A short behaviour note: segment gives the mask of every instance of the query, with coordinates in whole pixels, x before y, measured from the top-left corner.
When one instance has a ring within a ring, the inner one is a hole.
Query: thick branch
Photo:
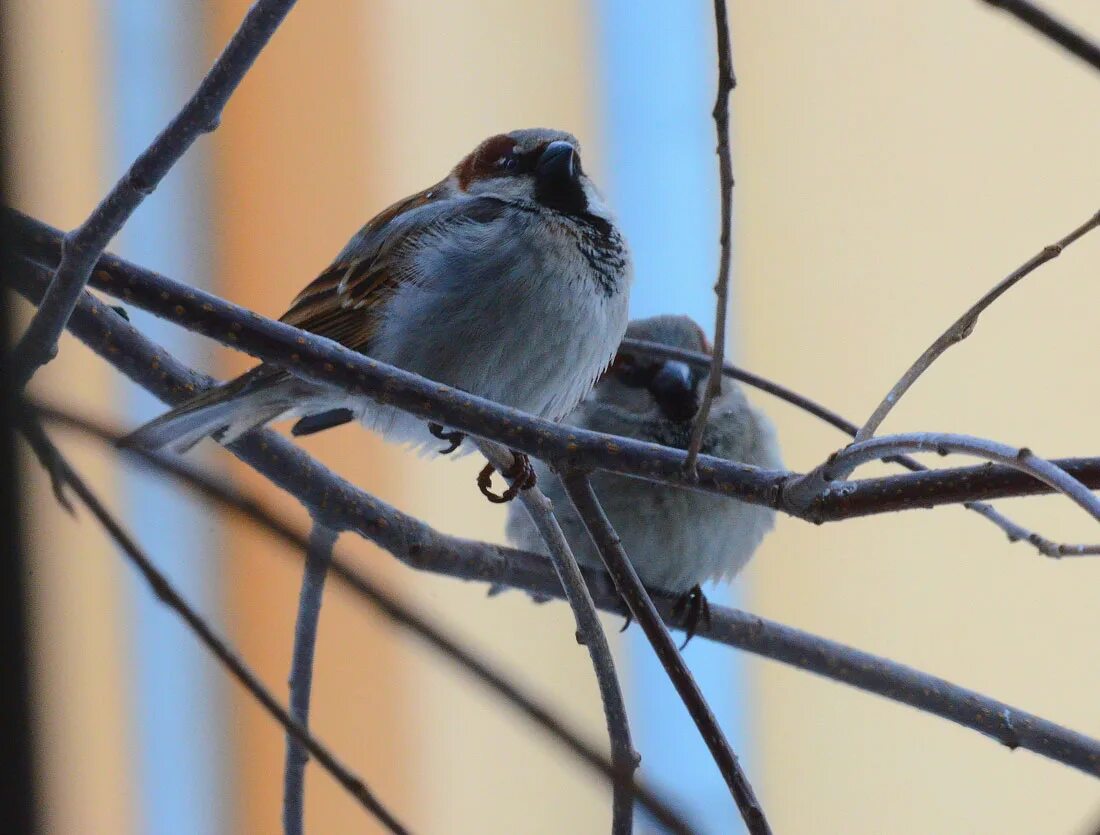
[[[308,728],[314,658],[324,585],[338,533],[325,525],[322,520],[315,518],[312,527],[306,552],[294,632],[291,669],[289,679],[291,716],[301,725]],[[286,743],[286,760],[284,770],[283,825],[285,835],[304,835],[304,786],[308,752],[289,734]]]
[[[61,260],[43,302],[15,351],[16,382],[18,389],[24,387],[37,369],[55,356],[57,342],[99,257],[130,216],[199,136],[216,128],[225,104],[292,7],[296,0],[258,0],[249,10],[235,34],[189,101],[137,159],[81,226],[64,237]]]
[[[719,272],[714,288],[716,299],[714,342],[707,386],[694,421],[687,451],[685,471],[694,476],[697,457],[700,451],[713,400],[721,393],[721,380],[725,349],[731,260],[732,195],[734,184],[729,136],[729,97],[736,85],[732,62],[727,8],[725,0],[714,0],[714,11],[718,73],[716,99],[712,113],[717,135],[717,152],[719,163],[720,215],[720,229]]]
[[[641,627],[693,720],[725,780],[750,833],[754,835],[768,835],[771,831],[764,814],[751,786],[723,732],[624,550],[619,537],[613,528],[592,488],[588,474],[578,471],[569,471],[561,474],[563,485],[631,614]]]
[[[283,726],[287,733],[308,750],[329,773],[391,832],[403,835],[408,832],[397,820],[373,795],[364,782],[340,762],[279,704],[256,676],[176,590],[104,506],[37,425],[27,420],[23,427],[24,435],[55,482],[69,486],[144,578],[159,600],[178,614],[207,648],[272,716]]]
[[[1100,211],[1056,243],[1045,247],[1038,253],[1014,271],[984,295],[931,344],[895,384],[854,437],[858,442],[872,437],[885,418],[919,377],[948,349],[968,337],[973,331],[981,314],[1006,292],[1041,265],[1057,257],[1064,249],[1096,227],[1100,225]]]
[[[516,500],[521,501],[544,542],[566,598],[574,614],[577,641],[588,649],[598,685],[610,742],[612,764],[615,771],[612,824],[612,835],[630,835],[633,831],[633,802],[631,786],[640,759],[632,744],[627,713],[611,650],[590,593],[574,555],[555,516],[550,502],[537,486],[521,490]],[[505,472],[512,466],[514,457],[510,451],[491,442],[481,441],[476,446],[498,472]]]
[[[1100,742],[998,701],[889,660],[739,611],[712,605],[712,623],[698,634],[901,702],[987,735],[1012,748],[1022,747],[1100,777]],[[498,546],[444,535],[351,485],[273,432],[265,431],[244,438],[229,450],[309,508],[323,505],[343,529],[353,531],[387,550],[409,567],[461,579],[502,585],[560,599],[563,595],[559,581],[545,557]],[[170,404],[179,402],[210,382],[210,378],[195,373],[149,340],[107,306],[85,294],[70,323],[70,330],[120,371]],[[32,299],[38,298],[48,279],[48,269],[24,262],[6,277]],[[598,606],[606,611],[621,611],[621,599],[604,575],[586,571],[586,578]],[[654,598],[667,626],[681,628],[672,611],[675,601],[666,595]],[[1045,486],[1007,468],[993,468],[1037,493]],[[896,497],[893,489],[876,496],[877,503],[887,503]],[[909,477],[940,479],[947,473],[934,471]],[[992,469],[984,465],[966,470],[978,477]],[[1080,477],[1071,462],[1054,462]],[[860,515],[861,505],[845,508],[850,515]],[[862,494],[857,481],[855,494]]]
[[[267,360],[292,367],[296,374],[399,407],[406,411],[561,465],[589,467],[736,498],[798,515],[796,510],[780,505],[781,485],[795,474],[760,469],[703,455],[698,460],[696,481],[684,474],[684,451],[551,423],[379,363],[330,341],[265,318],[216,297],[111,256],[103,256],[92,281],[93,285],[187,328]],[[1050,491],[1046,486],[1002,468],[992,468],[975,478],[961,470],[938,471],[944,490],[929,496],[920,473],[848,483],[844,491],[836,490],[815,505],[813,521],[834,521],[852,516]],[[56,249],[59,232],[10,210],[5,213],[20,251],[6,263],[6,280],[30,298],[37,299],[41,264],[27,263],[20,255]],[[1093,489],[1100,486],[1100,458],[1073,459],[1079,470],[1072,475]],[[853,497],[859,497],[858,510],[853,509]]]
[[[1005,10],[1049,39],[1092,66],[1100,71],[1100,47],[1032,3],[1025,0],[981,0],[988,5]]]

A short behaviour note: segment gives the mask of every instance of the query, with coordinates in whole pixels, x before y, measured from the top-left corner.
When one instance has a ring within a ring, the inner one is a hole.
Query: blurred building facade
[[[980,3],[809,4],[784,1],[731,8],[738,88],[733,97],[736,200],[732,351],[739,360],[858,419],[945,324],[997,279],[1096,210],[1097,81],[1087,68]],[[712,330],[711,291],[717,260],[711,8],[708,3],[344,0],[298,4],[231,102],[218,131],[200,143],[140,210],[113,250],[274,316],[368,216],[438,177],[482,137],[520,125],[561,125],[583,138],[586,163],[618,206],[637,258],[636,314],[687,311]],[[277,832],[284,737],[138,584],[88,522],[58,513],[45,486],[35,494],[33,595],[39,726],[48,832]],[[816,528],[783,519],[733,592],[752,611],[894,658],[1098,736],[1095,589],[1100,566],[1043,560],[964,511],[946,508]],[[1094,783],[1083,775],[861,692],[696,642],[687,652],[744,758],[778,833],[1082,832],[1098,810]],[[450,666],[330,586],[321,622],[312,726],[417,832],[603,832],[610,817],[605,788]],[[12,8],[18,207],[60,227],[74,226],[187,95],[248,8],[245,0],[206,3],[204,18],[184,0],[45,0]],[[973,339],[944,358],[909,396],[888,427],[965,431],[1024,444],[1052,456],[1086,453],[1100,394],[1073,361],[1095,352],[1098,240],[1087,240],[997,303]],[[278,693],[284,691],[300,562],[277,544],[81,449],[78,459],[141,539]],[[593,739],[602,739],[602,717],[586,654],[575,645],[568,608],[412,573],[366,543],[344,536],[341,546],[549,700]],[[454,534],[499,540],[504,516],[471,489],[477,461],[420,461],[348,426],[307,440],[306,448],[362,487]],[[644,768],[685,802],[707,832],[733,831],[736,812],[642,643],[607,620],[624,665]],[[69,339],[38,385],[48,396],[131,425],[158,408]],[[308,832],[374,831],[358,806],[313,766],[306,779]],[[754,396],[777,420],[790,467],[810,467],[843,439],[792,410]],[[1087,520],[1054,499],[1008,503],[1028,525],[1067,541],[1096,539]],[[229,375],[250,362],[145,319],[154,336],[188,359]],[[304,525],[295,504],[213,449],[203,455]],[[1097,33],[1100,19],[1091,0],[1061,0],[1057,12]]]

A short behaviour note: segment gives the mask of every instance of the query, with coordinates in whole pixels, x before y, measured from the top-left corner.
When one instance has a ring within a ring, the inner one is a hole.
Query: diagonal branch
[[[1100,742],[1027,712],[898,663],[740,611],[712,605],[712,626],[699,635],[877,694],[975,730],[1011,748],[1022,747],[1100,778]],[[544,556],[444,535],[353,486],[272,431],[264,431],[247,436],[229,448],[232,453],[309,508],[325,507],[342,529],[353,531],[388,551],[411,568],[469,581],[497,584],[561,599],[563,595],[560,582]],[[86,293],[68,326],[71,331],[116,368],[171,405],[214,382],[186,367],[102,303]],[[918,496],[941,495],[989,474],[990,466],[986,465],[951,471],[932,471],[908,477],[920,480]],[[898,501],[895,487],[864,490],[857,481],[851,494],[842,498],[847,516],[862,515],[867,498],[875,508]],[[31,299],[38,298],[48,279],[48,269],[26,264],[8,275]],[[1005,496],[1020,490],[1038,492],[1046,486],[1009,468],[994,468],[1003,474],[990,485]],[[618,613],[623,601],[602,575],[589,571],[585,575],[598,607]],[[659,595],[655,600],[667,626],[681,628],[673,612],[674,598]],[[1078,477],[1089,473],[1090,462],[1054,462]]]
[[[700,624],[698,636],[760,655],[887,698],[948,720],[992,738],[1011,749],[1024,748],[1100,778],[1100,742],[1012,706],[890,660],[738,610],[711,605],[711,623]],[[408,567],[464,580],[501,585],[563,600],[562,585],[545,557],[485,543],[475,543],[441,534],[350,486],[315,462],[318,478],[332,482],[325,492],[332,516],[341,520],[341,528],[354,531],[383,548]],[[384,614],[442,651],[499,693],[515,701],[502,682],[459,647],[375,587],[363,574],[336,558],[332,566],[334,577]],[[307,542],[257,501],[223,486],[176,459],[126,449],[126,453],[197,488],[205,496],[224,503],[302,550]],[[261,433],[270,456],[252,462],[238,444],[233,451],[269,479],[290,461],[309,458],[273,433]],[[605,611],[620,613],[623,601],[604,574],[582,568],[596,604]],[[43,415],[114,446],[121,434],[72,416],[45,409]],[[683,628],[675,613],[676,596],[655,592],[654,601],[669,628]],[[288,489],[306,505],[313,502],[309,476],[301,479]],[[578,752],[566,729],[542,723],[551,733]],[[540,709],[530,702],[516,703],[529,717]],[[158,377],[150,390],[172,387],[173,381]],[[69,327],[81,328],[84,313],[79,307]],[[601,758],[604,774],[612,778],[611,764]],[[169,371],[174,360],[158,354]],[[147,359],[142,350],[135,350],[138,360]],[[123,352],[104,350],[115,359]],[[288,459],[275,451],[282,444]],[[644,803],[644,789],[638,789],[638,798]]]
[[[308,728],[314,657],[324,586],[338,532],[328,527],[315,516],[305,554],[305,560],[294,632],[291,670],[289,678],[291,715],[302,726]],[[283,826],[285,835],[304,835],[304,784],[308,752],[289,734],[286,741],[286,758],[284,771]]]
[[[531,696],[526,694],[487,663],[452,639],[405,603],[381,589],[358,569],[353,568],[350,560],[337,554],[329,561],[329,570],[336,580],[397,625],[405,629],[438,651],[506,700],[529,719],[542,727],[580,760],[611,782],[617,781],[622,772]],[[222,505],[268,531],[297,550],[305,553],[312,544],[280,518],[272,514],[258,497],[246,495],[175,458],[133,449],[121,449],[122,453],[188,486],[207,499]],[[37,404],[33,409],[44,418],[107,444],[114,450],[121,434],[81,417]],[[692,831],[669,803],[644,784],[634,784],[632,794],[651,815],[671,832],[686,835]],[[562,586],[545,558],[515,551],[521,558],[536,561],[540,578],[549,585],[551,596],[563,597]],[[396,530],[397,537],[410,552],[420,547],[403,527],[406,521],[394,510],[394,517],[382,529]],[[333,526],[355,530],[341,512],[339,503],[333,503]],[[602,586],[600,577],[587,577],[588,584],[595,588]],[[416,569],[416,560],[403,553],[402,560]],[[614,607],[605,602],[604,608],[614,611]],[[81,316],[78,309],[74,322]]]
[[[985,502],[963,502],[965,508],[982,516],[1002,530],[1011,542],[1025,541],[1033,546],[1043,555],[1050,557],[1093,555],[1099,552],[1100,546],[1088,544],[1072,544],[1053,541],[1023,527]],[[727,363],[721,369],[724,375],[770,394],[818,418],[852,437],[856,435],[858,427],[837,413],[818,403],[777,383]],[[682,361],[701,368],[709,367],[711,359],[707,355],[644,340],[626,339],[622,346],[643,354]],[[909,456],[899,455],[882,459],[899,464],[912,472],[925,472],[930,469]]]
[[[753,835],[765,835],[771,831],[761,807],[732,749],[657,610],[625,553],[618,535],[613,528],[592,488],[590,480],[586,473],[574,470],[561,473],[562,483],[613,581],[632,615],[639,623],[701,734],[731,792],[749,832]]]
[[[293,6],[296,0],[257,0],[245,16],[240,26],[192,97],[132,165],[82,225],[64,237],[61,260],[42,304],[20,341],[14,357],[16,387],[22,389],[40,366],[48,362],[56,355],[57,343],[99,257],[130,216],[199,136],[216,128],[227,101]]]
[[[577,642],[588,648],[599,689],[610,741],[612,763],[616,777],[614,781],[612,835],[630,835],[633,831],[633,801],[631,789],[639,758],[632,743],[625,703],[615,668],[613,656],[590,593],[574,555],[555,516],[550,502],[536,485],[519,492],[518,497],[542,537],[566,598],[574,613]],[[514,454],[492,442],[479,441],[477,447],[498,472],[505,472],[512,466]]]
[[[385,826],[388,831],[402,835],[408,831],[397,820],[374,796],[364,782],[339,761],[281,706],[246,665],[181,596],[104,506],[35,422],[26,419],[21,430],[48,472],[72,489],[143,577],[159,600],[178,614],[200,640],[267,711],[351,794]]]
[[[692,477],[696,471],[696,465],[713,400],[721,393],[721,379],[725,348],[731,259],[732,195],[734,184],[729,137],[729,97],[736,85],[732,62],[727,8],[725,0],[714,0],[714,13],[717,45],[718,75],[716,99],[712,114],[716,126],[721,209],[720,250],[719,272],[714,289],[716,295],[715,336],[707,386],[692,427],[684,469]]]
[[[1008,12],[1031,27],[1038,32],[1100,71],[1100,47],[1032,3],[1025,0],[981,0],[988,5]]]
[[[954,345],[962,341],[972,333],[980,315],[1008,290],[1040,266],[1060,255],[1064,249],[1096,227],[1100,225],[1100,211],[1056,243],[1045,247],[1038,253],[1014,271],[984,295],[929,346],[898,381],[855,435],[856,442],[872,437],[882,422],[906,392],[937,358]]]

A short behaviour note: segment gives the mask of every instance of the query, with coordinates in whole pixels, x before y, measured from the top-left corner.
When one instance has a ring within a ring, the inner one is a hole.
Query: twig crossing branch
[[[731,259],[732,195],[734,184],[729,136],[729,98],[736,85],[732,61],[727,8],[725,0],[714,0],[714,13],[717,45],[718,75],[716,99],[712,114],[716,127],[721,199],[719,271],[714,290],[716,297],[715,330],[712,359],[706,388],[693,424],[684,469],[691,478],[696,475],[696,464],[713,401],[720,393],[726,337]]]
[[[65,236],[60,263],[42,304],[19,343],[14,355],[16,388],[22,389],[38,368],[55,357],[58,340],[100,256],[131,215],[199,136],[216,128],[227,101],[293,6],[296,0],[258,0],[249,10],[237,31],[191,98],[127,171],[81,226]]]

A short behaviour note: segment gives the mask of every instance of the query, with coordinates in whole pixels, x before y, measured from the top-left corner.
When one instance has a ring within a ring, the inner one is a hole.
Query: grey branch
[[[610,742],[611,758],[615,776],[613,783],[612,835],[630,835],[633,831],[632,779],[640,759],[632,744],[627,713],[611,650],[587,585],[548,499],[536,485],[520,491],[516,500],[521,501],[543,539],[562,588],[575,617],[577,641],[588,649],[600,693]],[[513,453],[497,444],[480,440],[477,444],[479,450],[498,472],[503,472],[513,465]]]
[[[1096,69],[1100,71],[1100,47],[1081,34],[1072,29],[1043,10],[1027,0],[981,0],[986,4],[1006,11]]]
[[[523,715],[547,731],[581,761],[613,784],[619,773],[611,762],[532,696],[527,694],[488,663],[451,638],[408,604],[382,590],[347,558],[335,553],[331,558],[329,570],[335,580],[398,626],[407,630],[510,703]],[[118,452],[181,482],[208,500],[215,502],[268,531],[300,553],[307,553],[311,543],[281,519],[269,512],[261,499],[240,492],[226,483],[188,465],[179,458],[130,448],[121,448]],[[115,450],[123,434],[93,421],[54,408],[35,405],[33,409],[41,417],[105,443]],[[676,835],[689,835],[693,831],[668,801],[644,784],[634,784],[633,796],[661,824]],[[540,579],[549,583],[559,599],[563,594],[561,586],[543,558],[521,552],[513,552],[522,559],[532,559],[539,563]],[[423,524],[393,511],[397,535],[411,552],[416,549],[406,531],[400,528],[407,521],[415,525]],[[334,526],[350,530],[355,530],[342,513],[336,512]],[[588,583],[600,588],[601,578],[588,576]],[[401,554],[398,559],[415,568],[408,554]],[[82,316],[79,307],[73,321],[74,326]]]
[[[696,464],[714,398],[720,395],[726,336],[731,259],[732,195],[734,184],[729,136],[729,97],[736,85],[732,62],[727,6],[725,0],[714,0],[714,12],[718,74],[716,98],[712,113],[717,135],[717,153],[719,162],[720,224],[719,272],[714,288],[716,303],[714,341],[707,385],[692,427],[685,464],[685,472],[692,477],[696,472]]]
[[[1035,547],[1041,554],[1051,557],[1092,555],[1097,553],[1100,546],[1084,544],[1072,544],[1052,541],[1020,525],[985,502],[964,502],[963,507],[985,518],[1004,532],[1011,542],[1024,541]],[[723,366],[723,374],[774,396],[792,405],[853,437],[859,429],[856,425],[828,408],[802,395],[772,381],[725,362]],[[624,346],[636,352],[683,361],[701,368],[709,367],[711,358],[704,354],[646,341],[629,339],[624,341]],[[898,455],[882,459],[897,463],[913,472],[923,472],[930,469],[909,456]]]
[[[1096,227],[1100,225],[1100,211],[1056,243],[1045,247],[1000,282],[983,296],[933,342],[909,368],[887,394],[855,436],[856,441],[862,441],[872,437],[885,418],[919,377],[934,363],[937,358],[954,345],[962,341],[971,334],[981,314],[1006,292],[1041,265],[1057,257],[1064,249]]]
[[[730,790],[749,832],[753,835],[768,835],[771,831],[761,806],[726,737],[671,637],[653,602],[629,560],[616,533],[593,490],[587,473],[575,470],[561,473],[562,483],[616,587],[634,618],[640,625],[698,729]]]
[[[314,517],[306,551],[294,632],[291,669],[289,679],[291,716],[303,727],[308,727],[315,650],[325,582],[338,533],[326,525],[321,518]],[[286,743],[286,758],[284,770],[283,825],[285,835],[304,835],[304,789],[308,752],[288,733]]]
[[[182,597],[113,516],[109,512],[36,423],[27,419],[21,427],[24,435],[51,476],[69,486],[143,577],[159,600],[178,614],[190,629],[264,708],[351,794],[391,832],[401,835],[408,832],[373,794],[362,780],[345,766],[284,709],[246,665]]]
[[[681,450],[555,424],[427,380],[376,361],[317,336],[271,320],[195,288],[182,284],[106,254],[93,275],[92,285],[195,332],[284,367],[305,378],[395,406],[408,412],[564,467],[599,469],[712,493],[770,507],[820,523],[857,516],[1052,491],[1046,485],[1007,467],[984,468],[978,474],[965,468],[884,477],[853,482],[816,502],[811,516],[783,499],[783,485],[799,475],[781,470],[764,470],[702,454],[698,460],[696,480],[685,473],[686,454]],[[17,246],[5,269],[13,286],[22,281],[25,293],[36,299],[39,279],[35,266],[54,263],[60,233],[9,209],[4,213]],[[1100,487],[1100,457],[1054,462],[1091,488]]]
[[[712,623],[699,636],[785,663],[911,706],[980,732],[1011,748],[1022,747],[1100,778],[1100,742],[1004,703],[892,661],[737,610],[712,605]],[[353,486],[272,431],[250,434],[229,448],[232,453],[310,509],[324,505],[343,530],[355,531],[412,568],[465,580],[503,585],[537,594],[562,598],[560,583],[545,557],[498,546],[444,535]],[[151,341],[108,306],[86,292],[69,324],[70,331],[113,366],[167,403],[176,404],[214,382],[209,376],[196,373]],[[915,473],[917,496],[953,495],[960,502],[981,478],[999,496],[1039,491],[1046,486],[1009,468],[995,468],[1001,475],[989,480],[989,465],[958,470]],[[50,268],[22,258],[4,263],[4,279],[32,301],[40,299],[50,275]],[[899,500],[897,491],[884,479],[884,487],[873,492],[858,487],[843,500],[846,515],[860,515],[868,501],[875,509]],[[597,606],[606,611],[620,612],[622,600],[602,575],[585,572]],[[1078,477],[1095,475],[1095,458],[1054,462]],[[667,626],[680,628],[672,613],[674,599],[658,596],[655,600]],[[135,279],[145,271],[113,258],[111,269],[125,265]],[[34,239],[49,244],[49,236]]]
[[[157,185],[199,136],[216,128],[225,104],[293,6],[296,0],[257,0],[245,16],[240,26],[192,97],[132,165],[82,225],[64,237],[60,262],[44,300],[14,353],[15,383],[18,390],[25,386],[37,369],[55,357],[57,342],[99,257],[133,212]]]

